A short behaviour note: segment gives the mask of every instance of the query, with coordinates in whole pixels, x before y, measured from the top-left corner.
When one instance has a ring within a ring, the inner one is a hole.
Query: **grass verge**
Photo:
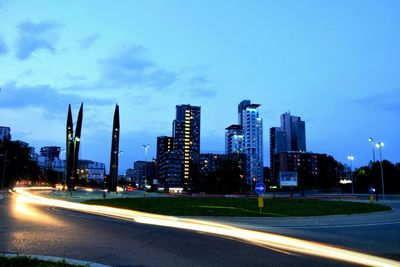
[[[355,202],[337,201],[333,201],[310,199],[264,199],[264,207],[260,212],[256,198],[233,198],[211,197],[181,197],[161,198],[153,197],[151,198],[123,198],[99,200],[88,200],[83,203],[122,208],[158,214],[180,216],[223,216],[262,217],[313,216],[347,214],[357,214],[392,210],[390,207],[378,204],[372,204]]]
[[[87,265],[81,265],[69,264],[64,261],[47,261],[34,258],[27,256],[16,256],[8,257],[0,255],[0,267],[10,267],[8,266],[17,267],[83,267]]]

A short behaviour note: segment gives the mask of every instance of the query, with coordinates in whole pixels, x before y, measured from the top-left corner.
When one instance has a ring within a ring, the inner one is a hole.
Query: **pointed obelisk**
[[[119,111],[119,107],[117,103],[116,105],[114,115],[113,123],[112,138],[111,150],[110,165],[110,171],[109,178],[107,182],[107,186],[109,191],[116,191],[118,174],[118,167],[119,145],[119,136],[120,130]]]
[[[65,175],[63,178],[63,186],[67,186],[67,181],[69,182],[68,184],[70,185],[70,179],[73,173],[72,165],[74,152],[73,151],[73,122],[72,117],[71,106],[69,103],[67,120],[66,127],[66,154],[65,171]]]
[[[73,166],[73,175],[75,182],[77,181],[78,177],[77,171],[78,165],[79,147],[80,147],[81,133],[82,124],[83,114],[83,103],[81,103],[81,104],[78,115],[77,123],[75,131],[75,136],[73,142],[74,150],[73,148],[74,153]]]

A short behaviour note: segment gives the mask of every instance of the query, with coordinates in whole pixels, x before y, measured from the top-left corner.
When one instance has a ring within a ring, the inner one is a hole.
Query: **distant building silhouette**
[[[270,164],[272,177],[278,178],[279,171],[284,171],[285,168],[282,169],[282,165],[283,167],[291,164],[283,162],[286,158],[284,157],[282,158],[278,155],[283,152],[306,152],[305,122],[301,120],[301,118],[296,116],[292,116],[289,112],[285,112],[287,113],[282,114],[280,119],[281,121],[281,127],[274,127],[270,128]]]
[[[133,165],[133,168],[132,177],[135,184],[138,188],[142,188],[146,185],[152,185],[153,180],[155,177],[155,162],[151,161],[135,161]]]
[[[286,151],[302,151],[302,152],[306,151],[306,147],[305,126],[305,122],[299,117],[290,115],[290,112],[287,112],[281,115],[281,127],[285,132]]]
[[[10,127],[0,126],[0,141],[7,140],[11,140],[11,131]]]

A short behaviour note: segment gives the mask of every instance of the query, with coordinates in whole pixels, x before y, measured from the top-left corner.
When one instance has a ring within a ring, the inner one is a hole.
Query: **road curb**
[[[46,261],[58,262],[59,261],[64,261],[69,264],[83,265],[93,267],[111,267],[111,266],[98,263],[91,262],[80,260],[65,258],[50,256],[41,255],[29,254],[22,254],[4,253],[0,253],[1,256],[9,257],[24,256]]]

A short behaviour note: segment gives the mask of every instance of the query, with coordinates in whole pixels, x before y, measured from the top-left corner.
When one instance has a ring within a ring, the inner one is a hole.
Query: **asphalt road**
[[[377,256],[396,260],[400,262],[400,201],[389,201],[386,204],[390,205],[394,209],[390,212],[377,213],[358,215],[324,216],[318,217],[310,217],[278,219],[278,218],[253,219],[249,218],[239,219],[234,222],[230,220],[224,220],[232,225],[240,226],[267,232],[271,232],[312,241],[331,244],[339,247],[343,247]]]
[[[116,266],[351,266],[343,262],[337,262],[321,258],[283,252],[256,246],[235,240],[215,236],[177,229],[146,225],[64,210],[40,206],[26,206],[17,202],[14,195],[2,194],[0,201],[0,252],[7,253],[18,253],[37,254],[71,258]],[[362,230],[352,231],[353,235],[333,228],[302,229],[278,228],[273,226],[272,230],[311,240],[323,241],[327,239],[346,239],[350,242],[348,248],[359,238],[370,231]],[[383,230],[378,227],[389,238],[389,242],[393,242],[399,251],[398,241],[394,240],[398,236],[398,230]],[[397,259],[399,254],[394,255],[390,251],[386,255]],[[366,239],[361,238],[361,243]]]

